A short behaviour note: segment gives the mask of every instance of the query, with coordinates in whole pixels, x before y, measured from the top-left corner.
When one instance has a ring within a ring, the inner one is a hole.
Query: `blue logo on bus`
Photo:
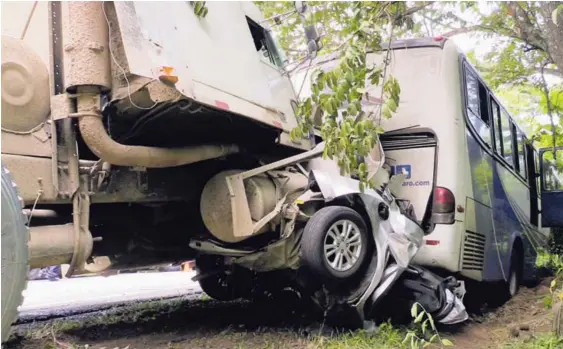
[[[398,166],[393,166],[391,167],[392,171],[392,175],[406,173],[406,179],[410,179],[412,174],[411,169],[411,165],[396,165]]]

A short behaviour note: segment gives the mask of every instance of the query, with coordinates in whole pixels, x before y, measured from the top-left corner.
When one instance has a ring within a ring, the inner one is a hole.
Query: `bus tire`
[[[3,343],[7,340],[9,335],[12,323],[16,320],[18,313],[17,309],[21,304],[23,300],[23,292],[26,286],[27,281],[28,263],[28,245],[29,234],[22,209],[23,205],[21,200],[18,195],[17,190],[10,173],[6,167],[2,166],[1,171],[1,222],[2,226],[1,231],[1,283],[2,287],[1,298],[1,336]]]
[[[344,206],[329,206],[319,210],[311,217],[304,228],[301,246],[301,261],[304,266],[327,282],[341,282],[355,277],[366,264],[373,245],[367,226],[359,213],[352,209]],[[342,234],[345,226],[350,226],[351,222],[351,229],[349,233],[352,238],[345,239],[346,233]],[[337,258],[346,258],[346,264],[337,262]],[[353,258],[343,257],[344,253]],[[327,246],[339,246],[333,248]]]
[[[511,259],[509,272],[508,279],[505,286],[505,295],[506,301],[517,295],[518,292],[522,283],[522,278],[523,270],[522,272],[523,263],[523,259],[522,252],[515,246],[513,246],[511,254]]]
[[[501,281],[496,288],[496,292],[490,293],[489,304],[495,307],[501,306],[512,298],[518,293],[522,280],[522,262],[523,258],[522,254],[516,246],[513,246],[511,254],[511,261],[508,274],[506,275],[507,279],[506,281]]]

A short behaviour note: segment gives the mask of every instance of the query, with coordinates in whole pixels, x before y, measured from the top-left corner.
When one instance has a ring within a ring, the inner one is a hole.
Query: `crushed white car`
[[[216,198],[212,209],[202,205],[202,215],[208,229],[223,240],[235,241],[240,237],[257,234],[251,245],[243,240],[239,246],[207,240],[192,240],[191,247],[206,253],[195,263],[199,272],[194,279],[199,280],[205,292],[217,299],[251,298],[252,294],[291,288],[303,296],[309,297],[327,313],[345,311],[355,315],[357,325],[374,317],[379,303],[386,297],[392,297],[398,286],[413,297],[404,297],[404,305],[421,304],[440,322],[451,324],[465,321],[468,317],[462,302],[464,293],[463,284],[452,278],[443,279],[422,268],[411,266],[411,261],[422,245],[425,232],[422,224],[417,221],[410,204],[396,198],[395,193],[405,178],[404,174],[392,175],[385,163],[384,152],[380,142],[366,160],[369,171],[369,178],[377,189],[360,190],[360,181],[342,174],[334,161],[322,158],[324,143],[320,143],[311,151],[248,171],[220,173],[208,182],[202,195],[202,203],[211,201],[212,195]],[[269,189],[277,192],[278,201],[269,203],[270,210],[264,210],[263,179],[267,177],[269,183],[276,183]],[[274,232],[257,248],[259,233],[266,230]],[[210,255],[219,257],[213,260]]]

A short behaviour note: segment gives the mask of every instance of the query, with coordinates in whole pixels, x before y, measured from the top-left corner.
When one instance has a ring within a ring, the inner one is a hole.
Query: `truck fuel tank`
[[[302,173],[287,171],[270,171],[244,180],[245,191],[252,221],[256,222],[274,210],[276,205],[286,194],[290,193],[286,199],[289,203],[300,195],[299,188],[306,188],[308,181],[308,177]],[[239,170],[229,170],[218,173],[207,182],[203,190],[200,201],[200,208],[203,221],[210,233],[218,239],[228,243],[239,242],[251,236],[239,237],[234,236],[233,221],[237,217],[233,217],[230,193],[226,178],[245,171]],[[259,234],[268,231],[269,225],[267,225],[257,233]]]

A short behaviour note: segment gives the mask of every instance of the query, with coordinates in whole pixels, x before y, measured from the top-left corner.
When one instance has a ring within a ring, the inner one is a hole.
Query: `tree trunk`
[[[559,68],[560,71],[563,71],[563,11],[559,11],[558,18],[558,24],[553,23],[552,14],[561,3],[561,2],[552,1],[539,3],[539,10],[546,23],[543,27],[543,35],[547,45],[547,52],[555,65]]]

